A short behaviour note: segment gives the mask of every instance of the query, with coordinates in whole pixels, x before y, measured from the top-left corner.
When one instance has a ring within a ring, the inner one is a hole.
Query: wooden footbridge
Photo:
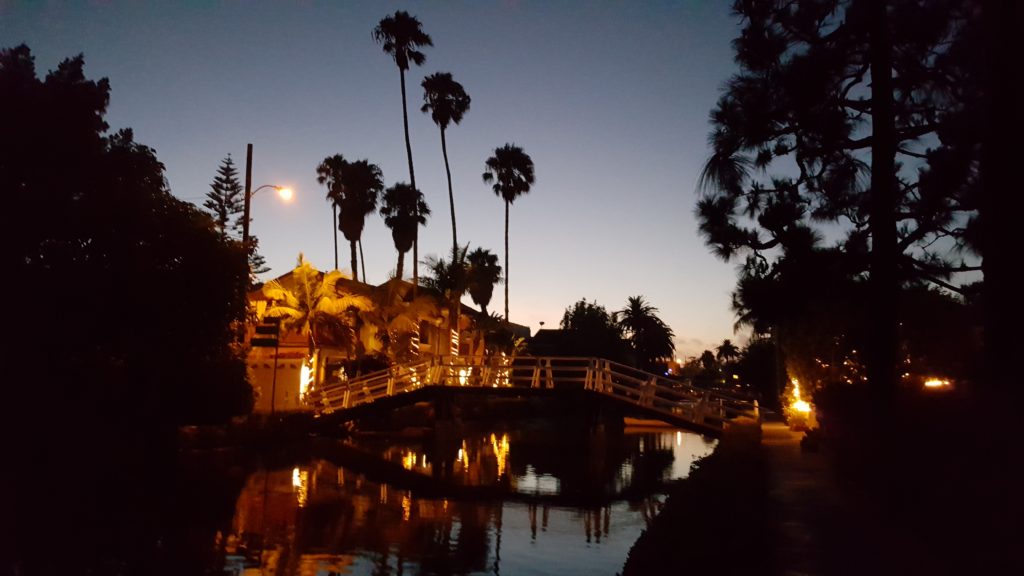
[[[442,356],[401,365],[352,379],[322,386],[308,397],[318,414],[329,414],[341,412],[382,399],[430,387],[457,387],[533,389],[581,388],[626,404],[633,413],[706,434],[719,435],[728,421],[739,416],[758,418],[757,403],[734,396],[706,390],[607,360],[597,358],[520,356],[483,358],[468,356]]]

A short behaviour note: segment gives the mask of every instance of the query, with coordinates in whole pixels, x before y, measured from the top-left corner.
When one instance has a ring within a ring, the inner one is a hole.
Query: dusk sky
[[[387,186],[409,179],[404,146],[398,68],[370,36],[378,20],[401,9],[411,12],[434,39],[423,66],[408,71],[410,127],[417,182],[435,214],[420,235],[420,256],[447,254],[452,238],[439,128],[421,111],[423,76],[439,71],[451,72],[472,97],[472,106],[462,123],[447,132],[460,242],[487,248],[502,257],[504,204],[481,179],[485,159],[507,141],[522,146],[535,162],[537,181],[531,192],[514,203],[510,216],[511,320],[531,328],[556,327],[566,307],[583,297],[616,311],[631,297],[642,293],[677,334],[678,356],[694,355],[734,336],[729,294],[735,282],[734,265],[714,259],[699,237],[694,216],[698,172],[707,154],[708,115],[725,80],[735,71],[729,44],[740,28],[725,1],[631,2],[239,2],[31,2],[0,0],[0,47],[29,44],[41,76],[67,57],[84,52],[88,78],[110,78],[112,93],[107,118],[112,130],[133,127],[137,141],[155,148],[174,195],[201,205],[221,160],[230,153],[243,173],[246,143],[254,144],[253,185],[278,184],[295,188],[295,200],[285,205],[266,189],[253,198],[253,228],[273,277],[291,270],[300,251],[319,269],[333,268],[331,211],[314,171],[321,159],[339,152],[349,159],[368,159],[382,168]],[[382,283],[395,268],[397,252],[381,217],[369,216],[363,238],[369,282]],[[348,269],[348,246],[339,232],[339,265]],[[490,309],[503,310],[503,288],[496,287]],[[411,276],[411,253],[405,271]]]

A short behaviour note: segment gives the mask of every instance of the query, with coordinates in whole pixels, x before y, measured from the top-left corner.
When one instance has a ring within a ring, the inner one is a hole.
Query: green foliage
[[[16,386],[11,406],[48,406],[50,423],[73,428],[86,422],[90,434],[106,429],[116,439],[118,434],[145,437],[151,430],[186,423],[221,421],[249,410],[251,399],[241,351],[233,345],[235,323],[245,317],[246,256],[238,243],[227,241],[207,214],[170,194],[154,150],[134,141],[131,129],[107,135],[103,118],[109,98],[109,82],[85,79],[82,56],[64,61],[42,81],[37,78],[30,50],[21,46],[0,52],[0,90],[6,102],[0,111],[0,187],[6,203],[3,225],[5,250],[11,251],[9,274],[18,280],[24,301],[13,309],[12,324],[20,330],[13,351],[19,362],[40,367],[34,378]]]

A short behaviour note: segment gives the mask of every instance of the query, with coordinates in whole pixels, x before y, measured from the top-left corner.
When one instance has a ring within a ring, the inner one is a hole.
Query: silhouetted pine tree
[[[244,190],[238,179],[238,175],[230,154],[220,164],[210,190],[206,195],[206,200],[203,205],[212,215],[222,236],[228,237],[230,232],[237,233],[241,231],[244,206]]]

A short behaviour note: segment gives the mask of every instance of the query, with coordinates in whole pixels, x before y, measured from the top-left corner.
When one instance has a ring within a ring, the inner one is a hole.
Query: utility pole
[[[249,246],[250,201],[252,193],[251,189],[252,159],[252,153],[253,147],[250,142],[247,146],[245,176],[244,205],[243,216],[243,232],[242,241],[248,259]]]

